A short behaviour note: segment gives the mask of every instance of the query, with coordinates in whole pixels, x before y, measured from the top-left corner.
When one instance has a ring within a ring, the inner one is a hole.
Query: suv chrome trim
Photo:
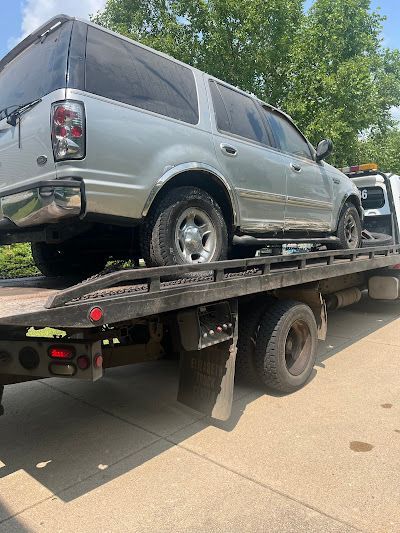
[[[71,182],[71,184],[60,183],[55,185],[53,181],[48,184],[41,184],[33,188],[7,195],[0,198],[0,208],[4,218],[11,220],[18,227],[26,227],[50,223],[57,223],[62,219],[69,218],[80,215],[83,207],[83,194],[81,182]]]
[[[288,196],[287,202],[289,206],[290,205],[302,207],[318,208],[327,209],[332,209],[334,205],[330,202],[326,202],[309,198],[305,198],[290,196]]]
[[[236,188],[240,197],[258,200],[268,202],[276,203],[285,205],[286,201],[286,195],[254,190],[242,188]]]
[[[208,164],[195,162],[191,162],[178,165],[168,169],[159,179],[153,187],[148,197],[142,212],[143,217],[146,217],[152,204],[158,193],[165,184],[173,178],[178,175],[188,171],[194,170],[206,172],[212,174],[221,182],[229,196],[233,214],[233,223],[235,226],[239,226],[238,209],[236,196],[228,180],[217,170]]]

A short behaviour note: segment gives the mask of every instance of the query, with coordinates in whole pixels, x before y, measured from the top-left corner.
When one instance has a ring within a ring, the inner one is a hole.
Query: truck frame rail
[[[24,294],[24,280],[9,281],[2,288],[0,280],[0,326],[24,326],[66,328],[84,328],[125,322],[138,318],[170,312],[185,308],[317,281],[370,270],[375,270],[400,263],[400,244],[384,247],[349,250],[322,251],[289,255],[270,256],[203,264],[121,270],[107,274],[95,276],[85,281],[58,289],[51,285],[49,289],[42,286],[36,293],[30,285]],[[89,312],[98,305],[102,310],[102,318],[94,324]],[[38,287],[44,282],[38,279]]]

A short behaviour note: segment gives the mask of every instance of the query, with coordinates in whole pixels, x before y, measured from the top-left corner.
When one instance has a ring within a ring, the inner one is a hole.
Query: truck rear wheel
[[[237,352],[236,363],[236,373],[239,378],[245,382],[251,384],[260,384],[255,361],[255,351],[257,338],[261,323],[261,318],[267,307],[273,305],[274,300],[268,296],[262,298],[258,298],[247,303],[239,307],[238,332]]]
[[[310,308],[302,302],[289,301],[280,301],[267,309],[261,319],[261,324],[257,336],[255,352],[255,363],[258,377],[266,387],[280,392],[291,393],[304,386],[311,374],[316,360],[317,340],[317,327],[314,315]]]
[[[66,243],[49,244],[44,242],[32,243],[31,247],[33,259],[36,266],[44,276],[51,277],[69,276],[74,277],[85,278],[98,273],[103,270],[107,262],[108,257],[96,251],[92,253],[88,250],[84,250],[77,245],[67,241]]]
[[[227,227],[220,206],[208,193],[196,187],[182,186],[167,192],[165,196],[154,208],[143,225],[141,235],[141,242],[142,254],[147,266],[163,266],[183,264],[207,263],[227,259],[228,237]]]

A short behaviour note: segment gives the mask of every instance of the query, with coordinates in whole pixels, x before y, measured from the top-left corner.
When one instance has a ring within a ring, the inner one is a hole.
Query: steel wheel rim
[[[349,248],[357,248],[359,243],[359,238],[357,224],[355,218],[350,212],[345,219],[344,228],[345,238]]]
[[[210,217],[202,209],[193,207],[185,210],[178,219],[175,228],[175,245],[180,257],[184,262],[189,264],[198,263],[206,263],[211,261],[215,254],[217,242],[217,234],[216,229]]]
[[[310,330],[306,322],[302,320],[296,320],[291,326],[287,334],[285,345],[285,362],[288,372],[294,376],[300,375],[306,368],[309,361],[310,353],[312,347],[312,343]]]

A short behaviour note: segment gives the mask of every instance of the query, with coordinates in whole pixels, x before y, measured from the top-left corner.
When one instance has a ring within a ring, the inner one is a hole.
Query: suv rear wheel
[[[162,266],[182,264],[206,263],[226,259],[228,246],[228,233],[225,221],[220,206],[208,193],[196,187],[182,186],[168,192],[150,213],[142,228],[141,235],[141,242],[142,254],[147,266]]]
[[[86,249],[82,249],[79,244],[68,241],[64,243],[50,244],[44,242],[32,243],[31,247],[33,259],[35,264],[42,274],[48,277],[70,276],[73,277],[86,278],[103,270],[109,257],[99,252],[91,252]]]

